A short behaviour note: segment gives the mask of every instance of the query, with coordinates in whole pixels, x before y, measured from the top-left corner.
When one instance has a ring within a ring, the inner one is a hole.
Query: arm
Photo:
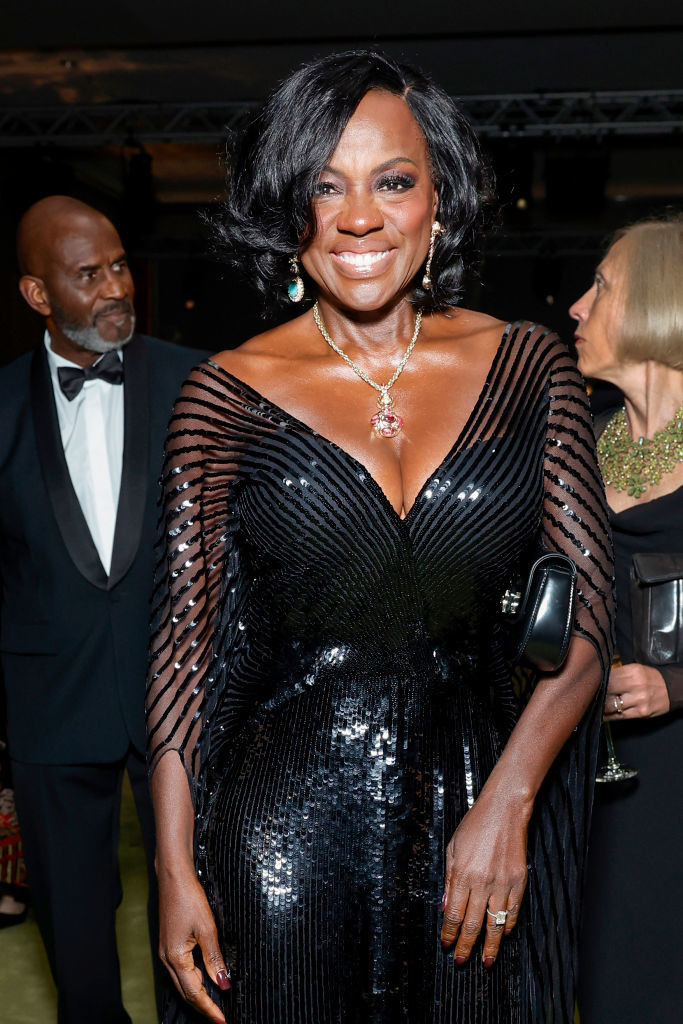
[[[193,948],[199,944],[207,973],[222,990],[229,989],[228,971],[221,952],[214,919],[205,894],[195,871],[193,849],[194,811],[183,766],[177,758],[165,757],[159,764],[152,778],[152,795],[154,806],[157,837],[156,866],[159,890],[160,918],[160,956],[180,993],[189,1004],[212,1020],[223,1024],[225,1017],[206,992],[201,971],[194,965]]]
[[[157,867],[160,901],[160,954],[181,994],[194,1008],[218,1022],[224,1022],[223,1014],[206,992],[203,974],[194,962],[193,948],[199,944],[207,976],[222,989],[230,986],[208,900],[194,870],[194,804],[201,797],[204,727],[218,696],[213,653],[221,585],[230,560],[230,495],[233,467],[228,454],[226,405],[211,390],[210,372],[201,368],[193,371],[176,404],[168,435],[162,482],[161,538],[154,596],[150,667],[147,695],[148,746],[157,836]]]
[[[536,797],[550,769],[593,703],[608,669],[611,640],[612,562],[604,496],[596,461],[592,429],[582,383],[572,360],[558,348],[549,387],[549,404],[544,461],[544,499],[541,535],[546,548],[568,554],[577,564],[577,606],[574,631],[567,660],[559,672],[541,678],[509,738],[507,745],[470,811],[462,819],[447,850],[445,908],[441,940],[446,947],[455,944],[456,963],[467,958],[485,922],[484,964],[491,966],[497,956],[501,938],[515,926],[526,884],[527,836]],[[487,909],[508,911],[504,929],[485,913]]]

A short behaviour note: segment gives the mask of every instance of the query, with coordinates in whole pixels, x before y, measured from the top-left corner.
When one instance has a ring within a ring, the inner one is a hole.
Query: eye
[[[314,187],[313,191],[314,197],[323,197],[338,194],[340,190],[333,182],[327,181],[319,181]]]
[[[406,174],[394,172],[383,176],[379,181],[377,187],[382,190],[389,192],[400,192],[414,187],[415,183],[414,178]]]
[[[122,259],[112,264],[112,269],[117,272],[120,272],[127,269],[128,265],[127,259]]]
[[[600,294],[604,285],[604,280],[600,276],[596,275],[594,279],[594,285],[596,292],[596,297]]]

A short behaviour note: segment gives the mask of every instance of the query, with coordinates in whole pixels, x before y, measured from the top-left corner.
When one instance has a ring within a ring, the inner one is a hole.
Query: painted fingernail
[[[442,938],[441,940],[441,944],[443,949],[447,949],[452,945],[451,941]]]
[[[443,913],[445,909],[446,903],[446,894],[444,891],[441,902],[441,913]]]
[[[460,966],[466,962],[466,957],[461,955],[457,955],[454,957],[454,961],[456,965]]]
[[[491,956],[486,956],[483,961],[484,967],[488,969],[491,968],[495,961],[495,957]]]
[[[217,985],[224,991],[230,989],[230,981],[226,970],[219,970],[216,975]]]

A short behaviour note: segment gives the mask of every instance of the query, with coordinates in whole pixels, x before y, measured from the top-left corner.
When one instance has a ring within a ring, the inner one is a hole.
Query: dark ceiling
[[[683,25],[682,5],[671,0],[558,0],[544,0],[479,0],[417,5],[413,0],[395,0],[391,3],[369,3],[365,0],[347,0],[343,3],[322,4],[316,0],[300,0],[290,5],[272,0],[254,3],[218,3],[214,0],[120,0],[116,4],[96,6],[91,0],[67,0],[62,4],[40,1],[4,10],[2,32],[5,47],[37,48],[163,46],[267,41],[274,42],[309,40],[403,37],[407,38],[526,33],[573,32],[674,27]]]
[[[673,89],[683,87],[683,4],[674,0],[515,0],[484,0],[421,4],[411,0],[376,3],[359,0],[324,5],[317,0],[220,4],[213,0],[124,0],[99,7],[90,0],[65,0],[64,5],[38,0],[32,3],[5,5],[0,30],[0,105],[66,102],[237,100],[260,98],[292,67],[318,53],[355,45],[380,45],[399,57],[424,66],[451,92],[462,94],[547,90]]]

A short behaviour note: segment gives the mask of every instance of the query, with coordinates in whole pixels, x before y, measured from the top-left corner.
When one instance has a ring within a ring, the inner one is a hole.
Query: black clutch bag
[[[522,577],[516,584],[506,590],[501,602],[501,608],[506,637],[506,653],[511,661],[525,660],[546,673],[560,669],[567,655],[573,622],[576,578],[576,566],[569,557],[558,553],[548,553],[537,558],[532,565],[526,578]]]
[[[650,665],[683,664],[683,553],[638,553],[633,555],[630,588],[633,636],[633,654],[637,662]]]

